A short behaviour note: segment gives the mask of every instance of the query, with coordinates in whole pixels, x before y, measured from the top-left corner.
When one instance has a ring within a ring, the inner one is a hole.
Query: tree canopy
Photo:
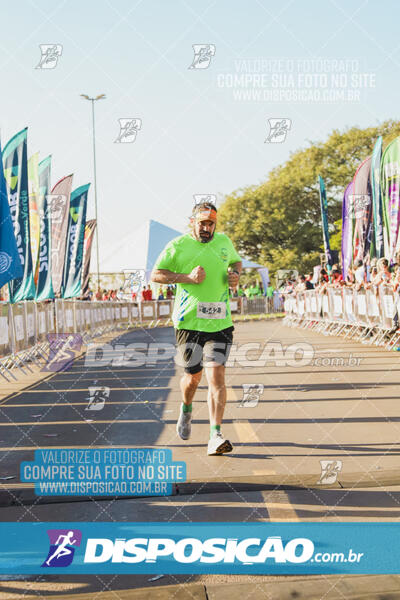
[[[341,225],[341,206],[345,187],[351,181],[360,162],[370,155],[378,136],[382,134],[384,146],[400,135],[400,121],[388,120],[377,126],[363,129],[356,127],[349,128],[343,131],[333,130],[325,142],[309,143],[308,147],[291,154],[288,161],[272,170],[264,183],[239,189],[226,196],[218,211],[220,228],[230,236],[240,254],[252,260],[267,265],[272,273],[281,268],[292,268],[306,273],[319,262],[319,255],[323,250],[323,246],[318,181],[318,175],[322,176],[326,184],[330,228],[333,249],[340,249]]]

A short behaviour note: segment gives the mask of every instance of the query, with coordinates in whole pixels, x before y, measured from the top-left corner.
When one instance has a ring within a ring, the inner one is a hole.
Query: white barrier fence
[[[280,293],[276,292],[273,297],[269,297],[259,296],[251,298],[248,298],[244,296],[230,298],[231,313],[250,314],[267,314],[283,312],[283,298]]]
[[[319,294],[317,290],[309,290],[304,292],[285,295],[284,308],[286,315],[283,322],[288,325],[314,329],[323,333],[333,335],[344,335],[345,338],[362,340],[366,343],[383,345],[388,349],[392,348],[400,341],[400,331],[398,326],[400,311],[400,295],[394,292],[391,286],[383,284],[375,288],[357,291],[351,288],[327,288],[325,293]]]
[[[94,302],[55,299],[55,301],[45,302],[26,301],[13,304],[0,303],[0,374],[9,381],[9,377],[17,379],[11,370],[16,367],[25,373],[25,369],[31,371],[29,364],[32,360],[47,360],[49,351],[48,334],[80,334],[84,342],[110,331],[135,327],[150,327],[168,323],[171,318],[174,300],[164,300],[138,303],[128,302]]]

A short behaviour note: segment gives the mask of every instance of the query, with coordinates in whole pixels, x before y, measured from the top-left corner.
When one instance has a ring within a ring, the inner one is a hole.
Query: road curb
[[[361,488],[380,488],[400,486],[400,472],[396,470],[389,470],[372,473],[355,472],[341,475],[334,484],[318,484],[318,478],[315,474],[293,475],[253,475],[228,478],[211,478],[207,481],[199,480],[190,480],[184,483],[174,484],[171,496],[188,496],[202,494],[261,491],[281,490],[286,491],[295,490],[322,489],[347,490]],[[0,490],[0,507],[17,505],[42,504],[49,504],[67,502],[90,502],[95,498],[96,502],[109,501],[113,499],[122,500],[139,500],[155,496],[97,496],[93,497],[81,496],[35,496],[34,491],[34,486],[20,484],[8,485],[2,484]]]

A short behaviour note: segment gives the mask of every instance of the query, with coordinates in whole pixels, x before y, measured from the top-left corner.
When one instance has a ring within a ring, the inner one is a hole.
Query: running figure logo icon
[[[139,118],[119,118],[120,131],[117,138],[114,143],[133,143],[136,139],[137,133],[142,127],[142,120]]]
[[[48,554],[44,562],[41,566],[44,567],[51,567],[56,568],[69,566],[72,562],[74,557],[75,548],[80,546],[82,538],[82,532],[79,530],[57,529],[47,530],[50,543]]]
[[[47,207],[45,217],[52,219],[52,223],[61,223],[63,219],[64,215],[64,208],[67,201],[67,196],[63,195],[57,195],[48,194],[47,197]]]
[[[264,384],[242,384],[243,390],[243,397],[239,406],[240,407],[256,407],[262,394],[264,390]]]
[[[59,57],[62,55],[63,46],[59,44],[40,44],[41,57],[39,63],[36,67],[36,69],[53,69],[57,66]]]
[[[321,474],[318,484],[332,484],[336,482],[338,475],[342,468],[342,461],[338,460],[320,460],[321,470]]]
[[[291,119],[285,118],[272,118],[268,119],[269,127],[270,131],[264,143],[281,143],[285,141],[288,132],[291,128]]]
[[[80,351],[83,342],[80,334],[72,333],[59,333],[57,334],[47,334],[47,338],[49,346],[49,353],[46,365],[45,364],[41,371],[65,371],[72,365],[76,352]]]
[[[141,290],[145,282],[145,269],[138,269],[132,270],[124,269],[124,291],[128,291],[138,294]]]
[[[216,46],[213,44],[194,44],[192,46],[194,53],[194,57],[189,69],[207,69],[209,66],[212,58],[215,54],[216,50]]]
[[[354,215],[355,218],[358,219],[366,217],[368,211],[371,204],[371,196],[367,194],[354,194],[349,196],[348,216]]]
[[[194,201],[194,206],[196,206],[199,204],[205,203],[205,202],[213,204],[215,206],[217,203],[217,196],[214,194],[195,194],[193,195]]]
[[[98,411],[104,409],[105,401],[109,398],[110,392],[110,388],[105,386],[101,387],[97,387],[93,386],[88,388],[89,392],[88,404],[85,410],[89,410]]]

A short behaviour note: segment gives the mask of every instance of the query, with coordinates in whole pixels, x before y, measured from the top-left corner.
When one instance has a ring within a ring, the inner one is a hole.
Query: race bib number
[[[199,302],[197,305],[197,318],[214,319],[222,319],[226,318],[226,304],[223,302]]]

